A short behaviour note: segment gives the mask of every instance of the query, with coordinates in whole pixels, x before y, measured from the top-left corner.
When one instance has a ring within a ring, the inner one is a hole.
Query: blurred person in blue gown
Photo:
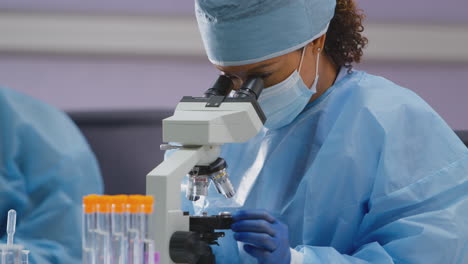
[[[77,128],[65,114],[52,107],[27,96],[6,88],[0,88],[0,233],[1,243],[6,243],[6,229],[7,213],[9,209],[15,209],[17,213],[15,244],[20,244],[30,251],[29,262],[36,264],[81,264],[81,200],[84,195],[103,192],[102,181],[96,159],[85,140]]]

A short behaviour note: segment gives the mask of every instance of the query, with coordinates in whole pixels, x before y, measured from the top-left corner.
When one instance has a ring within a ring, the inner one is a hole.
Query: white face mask
[[[299,69],[294,71],[287,79],[275,85],[263,90],[258,100],[259,103],[267,119],[264,125],[267,128],[272,130],[281,128],[291,123],[302,111],[308,103],[313,94],[315,94],[319,76],[318,74],[319,56],[317,54],[316,71],[316,76],[310,90],[305,84],[299,73],[301,68],[306,48],[306,45],[303,49]]]

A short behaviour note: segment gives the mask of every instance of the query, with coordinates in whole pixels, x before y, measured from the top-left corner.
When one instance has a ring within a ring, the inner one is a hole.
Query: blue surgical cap
[[[214,64],[222,66],[234,66],[255,63],[279,56],[293,51],[302,47],[326,33],[329,24],[334,14],[336,0],[195,0],[195,10],[200,32],[209,60]]]

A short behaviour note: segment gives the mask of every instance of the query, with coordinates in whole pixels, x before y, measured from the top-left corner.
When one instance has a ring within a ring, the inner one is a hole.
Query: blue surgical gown
[[[303,262],[313,264],[359,264],[364,263],[387,264],[394,263],[417,264],[468,264],[468,150],[452,130],[430,106],[414,93],[382,78],[359,71],[354,71],[340,79],[320,97],[308,105],[300,115],[288,126],[275,130],[264,129],[256,136],[244,144],[224,144],[221,156],[227,161],[230,178],[238,193],[231,199],[226,199],[217,193],[214,186],[210,186],[208,198],[192,203],[183,198],[183,208],[195,214],[205,210],[210,214],[241,209],[266,209],[289,226],[290,246],[303,255]],[[231,231],[219,240],[220,246],[213,246],[218,263],[256,263],[233,238]]]
[[[8,209],[13,209],[17,210],[17,224],[15,237],[15,243],[21,244],[30,251],[30,263],[37,264],[76,264],[81,263],[81,200],[84,195],[103,192],[102,181],[96,160],[85,140],[76,127],[65,115],[54,108],[29,97],[7,89],[0,88],[0,233],[1,243],[5,243],[6,222]]]

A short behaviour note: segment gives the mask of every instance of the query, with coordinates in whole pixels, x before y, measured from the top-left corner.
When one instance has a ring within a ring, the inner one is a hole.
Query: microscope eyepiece
[[[243,83],[243,84],[241,88],[235,93],[234,97],[241,98],[252,97],[256,99],[256,101],[259,97],[264,87],[264,83],[262,78],[260,77],[253,77],[248,79]]]
[[[233,83],[231,79],[228,77],[224,75],[220,75],[214,84],[212,88],[208,89],[204,94],[205,97],[208,98],[212,96],[227,96],[231,91],[233,87]]]

